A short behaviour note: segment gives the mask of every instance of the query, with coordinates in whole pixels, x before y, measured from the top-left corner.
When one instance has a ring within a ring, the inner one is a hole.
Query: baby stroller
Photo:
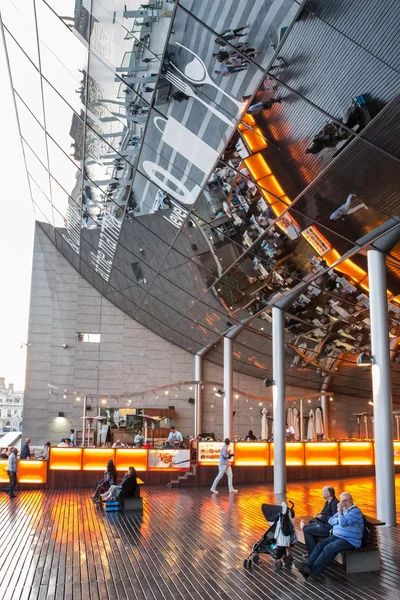
[[[269,554],[274,560],[274,570],[280,570],[284,564],[287,567],[292,566],[294,559],[290,551],[290,549],[297,541],[293,520],[295,514],[293,509],[295,504],[289,500],[290,508],[284,501],[280,506],[264,504],[260,507],[267,522],[271,525],[259,541],[254,544],[252,550],[248,556],[244,561],[243,565],[245,569],[251,568],[253,564],[257,565],[259,562],[259,554]]]

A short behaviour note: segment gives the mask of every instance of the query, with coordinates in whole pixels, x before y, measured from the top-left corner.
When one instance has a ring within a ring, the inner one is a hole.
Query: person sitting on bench
[[[104,501],[110,500],[114,501],[120,498],[131,497],[135,495],[137,484],[137,480],[136,471],[134,467],[129,467],[127,475],[125,476],[120,485],[113,485],[106,493],[101,495],[101,500]]]
[[[322,511],[313,518],[309,523],[304,526],[303,531],[308,554],[311,555],[315,548],[318,542],[318,538],[327,538],[332,528],[328,521],[337,512],[338,500],[335,496],[335,491],[333,487],[329,486],[325,486],[322,490],[322,496],[326,501]]]
[[[330,564],[334,559],[337,554],[343,551],[361,547],[364,529],[364,520],[363,515],[359,508],[353,504],[353,500],[350,493],[344,492],[340,495],[340,501],[337,507],[337,513],[329,519],[329,524],[333,526],[333,531],[331,536],[318,543],[311,555],[306,562],[295,560],[294,565],[306,580],[311,576],[316,576],[321,574]]]

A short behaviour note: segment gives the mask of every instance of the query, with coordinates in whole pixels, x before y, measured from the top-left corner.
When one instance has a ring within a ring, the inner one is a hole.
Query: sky
[[[0,82],[1,96],[0,127],[2,143],[0,145],[0,180],[2,184],[0,195],[0,270],[2,282],[0,297],[0,377],[5,377],[8,383],[14,383],[16,390],[23,390],[24,386],[26,354],[26,345],[21,350],[21,343],[27,343],[34,223],[34,216],[24,163],[17,122],[9,80],[2,39],[0,37]]]

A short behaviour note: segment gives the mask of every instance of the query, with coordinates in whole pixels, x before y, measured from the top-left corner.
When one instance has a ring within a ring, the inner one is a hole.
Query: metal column
[[[82,444],[83,448],[85,446],[86,430],[86,418],[87,400],[87,396],[83,396],[83,409],[82,428]],[[88,439],[88,445],[89,443],[90,439],[89,441]]]
[[[194,433],[195,437],[202,433],[202,391],[201,387],[202,373],[202,357],[196,353],[195,357],[194,374],[195,380],[199,382],[195,387],[195,396],[194,419]]]
[[[285,406],[285,366],[284,362],[285,356],[284,327],[284,322],[285,314],[283,310],[274,306],[272,310],[273,324],[272,322],[273,342],[273,415],[274,437],[274,490],[275,494],[286,494],[286,457],[285,434],[286,427]]]
[[[228,438],[231,439],[233,432],[233,340],[224,336],[224,389],[223,412],[223,433],[224,439]]]
[[[329,399],[327,394],[325,393],[321,393],[321,406],[323,421],[324,430],[324,434],[323,438],[328,440],[329,436]]]
[[[392,399],[389,343],[385,253],[371,248],[367,253],[368,259],[368,278],[371,283],[369,292],[371,333],[371,353],[373,358],[372,373],[372,381],[374,408],[376,493],[377,518],[385,522],[388,527],[396,524],[396,507],[392,416]]]

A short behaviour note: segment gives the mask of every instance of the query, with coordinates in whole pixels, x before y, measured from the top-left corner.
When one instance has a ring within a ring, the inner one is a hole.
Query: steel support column
[[[274,437],[274,490],[275,494],[286,494],[286,444],[285,428],[286,423],[285,410],[285,355],[284,324],[285,314],[283,310],[274,306],[272,310],[273,356],[273,415]]]
[[[233,432],[233,340],[227,337],[224,337],[224,389],[223,412],[223,433],[224,439],[228,438],[231,439]]]
[[[194,377],[197,382],[195,389],[195,396],[194,419],[194,433],[195,437],[202,433],[202,413],[203,409],[202,405],[203,397],[201,386],[202,374],[202,357],[196,353],[195,357],[194,372]]]
[[[369,292],[370,306],[371,340],[371,353],[373,358],[372,373],[372,381],[374,408],[375,466],[376,480],[376,495],[377,517],[389,526],[396,525],[396,503],[394,465],[391,376],[390,365],[387,296],[385,254],[379,250],[371,249],[367,252],[368,262],[368,278],[371,283]]]
[[[322,416],[323,420],[324,432],[323,439],[328,439],[329,437],[329,399],[328,395],[324,392],[322,392],[321,395],[321,404]]]

